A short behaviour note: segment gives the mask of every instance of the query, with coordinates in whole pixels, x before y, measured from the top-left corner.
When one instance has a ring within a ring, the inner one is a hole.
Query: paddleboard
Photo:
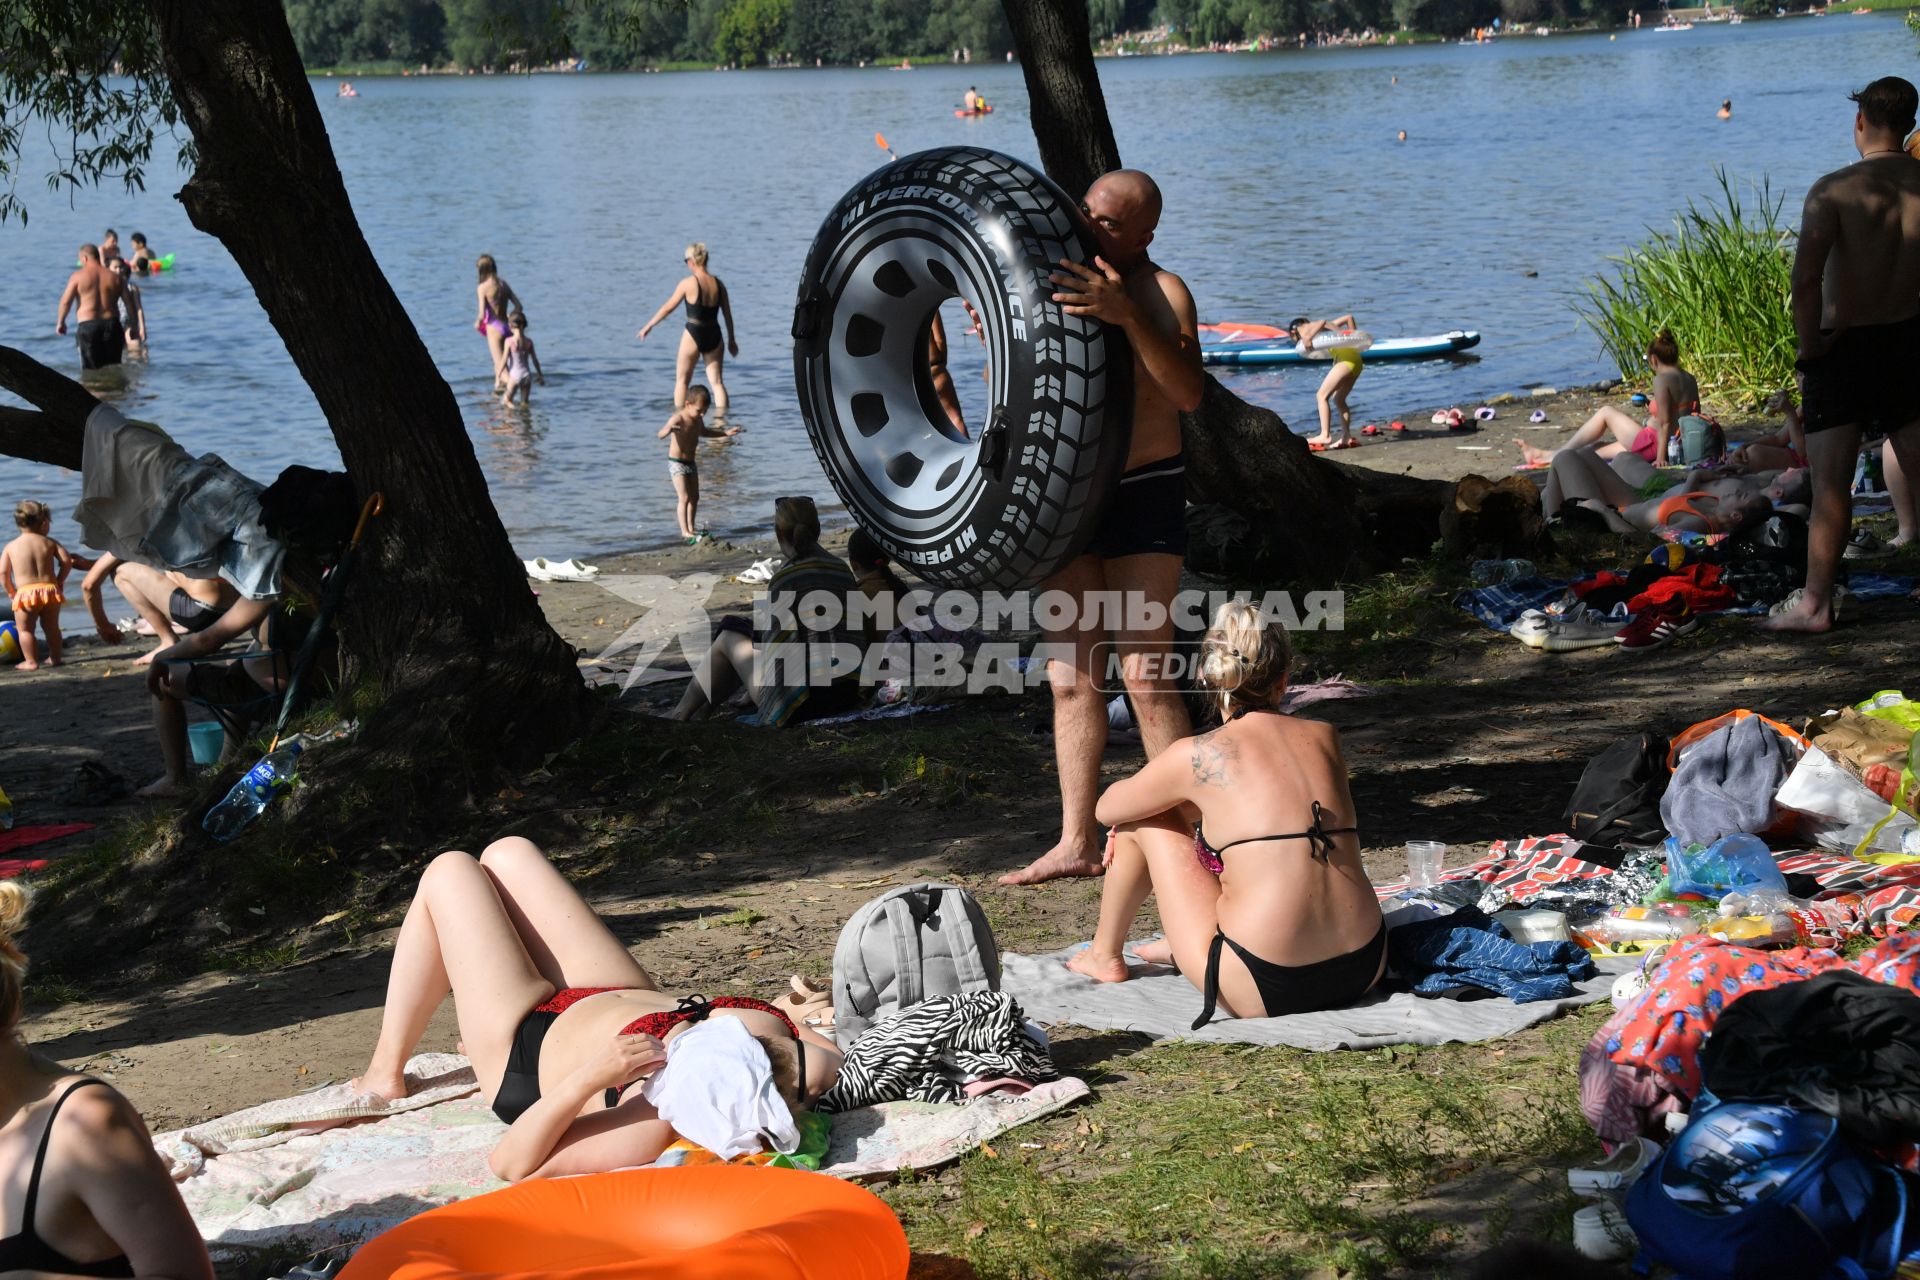
[[[993,113],[994,108],[990,105],[982,109],[973,111],[969,111],[965,109],[955,109],[953,114],[957,117],[969,117]]]
[[[1376,340],[1364,355],[1369,364],[1379,360],[1435,358],[1462,352],[1478,345],[1482,336],[1476,331],[1453,331],[1439,335]],[[1226,342],[1202,345],[1202,364],[1213,366],[1256,366],[1318,363],[1301,354],[1292,343],[1284,341],[1276,345]]]

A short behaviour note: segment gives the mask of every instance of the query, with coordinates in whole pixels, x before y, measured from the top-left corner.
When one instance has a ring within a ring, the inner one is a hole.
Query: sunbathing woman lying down
[[[1649,532],[1661,524],[1702,534],[1747,532],[1773,515],[1776,503],[1787,506],[1807,501],[1806,471],[1796,470],[1740,476],[1697,471],[1651,497],[1645,496],[1656,488],[1660,473],[1636,455],[1624,452],[1608,462],[1589,450],[1565,450],[1554,456],[1542,497],[1542,511],[1549,519],[1559,515],[1567,505],[1577,505],[1597,513],[1615,533]]]
[[[488,1160],[502,1179],[596,1172],[650,1163],[680,1136],[725,1155],[763,1149],[756,1137],[764,1130],[783,1151],[798,1139],[792,1116],[836,1080],[842,1058],[834,1044],[757,999],[674,997],[657,990],[653,980],[535,845],[518,837],[490,844],[478,860],[458,851],[442,854],[427,867],[397,938],[380,1038],[357,1090],[391,1100],[406,1095],[403,1069],[442,1000],[452,992],[460,1032],[485,1096],[509,1129]],[[660,1117],[663,1110],[675,1115],[681,1129]]]
[[[1377,983],[1385,967],[1385,930],[1379,903],[1360,860],[1354,809],[1337,732],[1325,723],[1291,718],[1278,710],[1290,669],[1290,645],[1282,626],[1264,623],[1254,605],[1237,601],[1223,604],[1203,642],[1199,681],[1216,698],[1223,724],[1212,731],[1175,743],[1100,797],[1095,816],[1112,827],[1099,921],[1093,942],[1069,967],[1105,983],[1128,977],[1121,949],[1148,893],[1156,894],[1167,943],[1139,951],[1143,959],[1172,962],[1204,994],[1197,1030],[1220,1008],[1234,1017],[1272,1016],[1340,1007],[1359,999]]]

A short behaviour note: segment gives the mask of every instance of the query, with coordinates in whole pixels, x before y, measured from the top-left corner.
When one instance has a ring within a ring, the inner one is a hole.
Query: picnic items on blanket
[[[1567,916],[1563,912],[1535,908],[1531,909],[1511,909],[1493,913],[1492,918],[1503,927],[1515,941],[1525,944],[1540,942],[1562,942],[1572,940]]]
[[[630,1170],[571,1178],[539,1179],[436,1209],[409,1219],[364,1245],[340,1275],[340,1280],[447,1280],[479,1274],[503,1280],[619,1277],[623,1280],[738,1280],[742,1277],[791,1277],[795,1280],[904,1280],[910,1263],[907,1238],[892,1210],[869,1190],[848,1182],[797,1170],[719,1165],[668,1171]]]
[[[1722,836],[1707,845],[1671,837],[1664,844],[1668,867],[1669,893],[1680,899],[1692,894],[1718,900],[1730,891],[1772,890],[1784,894],[1788,887],[1766,843],[1754,836],[1741,833]]]
[[[1904,841],[1920,827],[1912,817],[1898,813],[1889,820],[1887,800],[1873,792],[1860,777],[1816,745],[1807,750],[1775,797],[1778,804],[1799,814],[1798,833],[1824,848],[1864,858],[1875,853],[1901,853]]]
[[[1773,799],[1808,743],[1795,731],[1743,708],[1695,725],[1675,737],[1668,755],[1673,772],[1659,806],[1663,823],[1672,836],[1684,842],[1709,844],[1723,836],[1738,833],[1764,834],[1776,828],[1783,814]]]
[[[1419,995],[1471,998],[1491,993],[1507,996],[1517,1003],[1566,998],[1573,993],[1575,981],[1594,977],[1597,971],[1584,950],[1572,942],[1517,943],[1478,907],[1463,907],[1452,915],[1411,923],[1389,931],[1387,943],[1391,969]]]
[[[1701,1053],[1702,1084],[1718,1099],[1777,1100],[1834,1117],[1852,1140],[1876,1148],[1920,1142],[1920,995],[1840,969],[1741,999],[1725,1010]]]
[[[1703,1109],[1628,1192],[1625,1211],[1639,1246],[1634,1272],[1646,1275],[1658,1262],[1693,1280],[1746,1280],[1759,1276],[1804,1277],[1810,1280],[1888,1280],[1920,1242],[1920,1177],[1894,1168],[1849,1143],[1830,1116],[1764,1102],[1728,1101]]]
[[[859,908],[843,927],[836,945],[833,966],[834,1032],[839,1045],[847,1046],[877,1021],[933,997],[1000,990],[1000,953],[983,910],[968,891],[952,884],[922,883],[888,890]]]
[[[1569,832],[1588,845],[1612,848],[1621,844],[1650,845],[1663,841],[1667,832],[1660,819],[1659,804],[1668,783],[1667,757],[1669,742],[1661,735],[1645,732],[1617,741],[1589,761],[1576,786],[1565,816]]]
[[[1027,1032],[1022,1007],[1010,996],[997,990],[938,996],[918,1002],[873,1024],[845,1046],[845,1056],[836,1083],[815,1103],[818,1110],[831,1113],[898,1099],[932,1102],[957,1102],[968,1096],[967,1084],[982,1081],[1019,1081],[1032,1085],[1060,1078],[1046,1046]]]

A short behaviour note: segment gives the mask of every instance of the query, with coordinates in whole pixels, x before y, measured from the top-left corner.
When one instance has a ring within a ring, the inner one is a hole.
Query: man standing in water
[[[1912,475],[1920,464],[1920,169],[1902,148],[1915,123],[1920,94],[1907,79],[1886,76],[1849,97],[1858,104],[1852,135],[1861,160],[1816,180],[1806,199],[1792,274],[1791,307],[1799,344],[1803,415],[1812,490],[1807,583],[1794,607],[1759,624],[1769,630],[1823,632],[1831,628],[1834,581],[1850,532],[1852,478],[1863,430],[1888,432],[1903,470]]]
[[[125,348],[125,335],[119,316],[124,291],[120,280],[102,264],[99,248],[91,244],[83,244],[79,249],[80,266],[69,279],[59,301],[55,332],[64,335],[67,331],[67,316],[70,309],[77,309],[76,341],[83,369],[94,369],[120,364]]]
[[[1071,593],[1078,605],[1065,630],[1047,630],[1047,644],[1072,647],[1073,661],[1050,663],[1056,754],[1062,801],[1062,832],[1057,844],[1024,869],[1000,878],[1005,884],[1033,884],[1060,877],[1100,875],[1103,845],[1094,812],[1108,724],[1103,678],[1109,626],[1149,758],[1189,733],[1191,726],[1181,692],[1169,668],[1174,630],[1170,607],[1178,586],[1186,546],[1184,465],[1179,414],[1198,408],[1204,387],[1195,305],[1182,278],[1157,266],[1146,254],[1162,210],[1161,192],[1149,176],[1122,169],[1096,179],[1081,205],[1100,249],[1092,265],[1065,262],[1051,278],[1067,315],[1090,316],[1123,331],[1132,349],[1134,398],[1131,443],[1125,471],[1089,549],[1045,582],[1043,590]],[[1096,592],[1118,597],[1122,615],[1115,620],[1095,612]]]

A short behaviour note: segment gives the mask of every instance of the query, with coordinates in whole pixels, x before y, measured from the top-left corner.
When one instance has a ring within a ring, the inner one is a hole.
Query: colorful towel
[[[82,822],[16,827],[10,830],[0,831],[0,855],[8,854],[93,828],[96,824]],[[0,863],[0,875],[16,874],[3,868],[8,864]],[[43,859],[36,866],[46,865]]]
[[[419,1212],[500,1188],[485,1161],[505,1130],[481,1097],[468,1062],[455,1054],[417,1055],[406,1067],[419,1092],[388,1109],[352,1097],[344,1084],[273,1102],[155,1138],[222,1276],[280,1274],[291,1264],[323,1252],[343,1252]],[[851,1179],[940,1166],[1010,1129],[1066,1107],[1090,1092],[1082,1080],[1066,1077],[1017,1096],[992,1095],[963,1104],[892,1103],[836,1115],[824,1173]]]

